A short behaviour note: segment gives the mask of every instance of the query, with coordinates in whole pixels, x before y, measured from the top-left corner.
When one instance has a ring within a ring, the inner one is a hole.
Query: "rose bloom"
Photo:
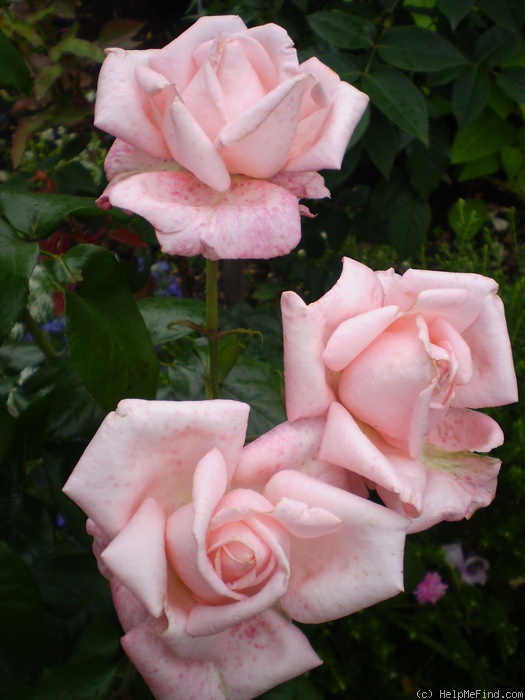
[[[517,400],[517,387],[504,311],[495,281],[480,275],[409,269],[402,277],[392,270],[377,272],[345,257],[342,274],[335,286],[318,301],[307,306],[294,292],[284,292],[282,302],[287,417],[291,420],[321,415],[328,417],[319,457],[361,475],[376,490],[386,505],[414,518],[408,532],[420,531],[440,521],[467,518],[479,507],[488,505],[494,497],[500,461],[474,452],[487,452],[503,442],[502,431],[491,417],[469,409],[504,405]]]
[[[238,16],[203,17],[163,49],[137,50],[109,49],[100,73],[95,110],[95,126],[117,137],[104,165],[110,183],[98,202],[102,207],[117,206],[144,216],[154,227],[163,251],[170,254],[195,255],[200,253],[209,258],[268,258],[288,253],[300,241],[300,212],[308,214],[306,207],[299,207],[298,198],[320,198],[330,196],[318,169],[339,169],[351,135],[366,108],[368,97],[345,82],[315,57],[299,65],[294,45],[285,30],[274,24],[248,29]]]
[[[359,480],[341,467],[320,462],[317,457],[324,429],[324,419],[310,419],[280,426],[243,449],[249,408],[245,403],[223,400],[195,402],[152,402],[131,399],[121,402],[115,413],[108,415],[63,489],[89,516],[88,525],[101,571],[111,582],[114,603],[125,633],[121,644],[158,700],[247,700],[322,663],[292,619],[310,624],[338,618],[396,594],[402,587],[402,561],[407,519],[350,491],[363,489]]]

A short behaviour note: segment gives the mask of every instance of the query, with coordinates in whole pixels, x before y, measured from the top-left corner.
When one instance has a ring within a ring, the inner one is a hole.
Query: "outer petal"
[[[71,498],[112,538],[124,527],[145,498],[152,497],[168,513],[191,501],[193,473],[198,462],[212,447],[219,447],[230,469],[234,469],[244,442],[249,408],[246,404],[225,400],[194,402],[170,402],[129,399],[121,402],[116,411],[107,416],[64,487],[64,492]],[[152,460],[152,444],[155,450]]]
[[[423,459],[428,472],[428,484],[421,516],[413,520],[409,528],[409,533],[422,531],[444,520],[453,521],[470,518],[477,509],[488,506],[494,498],[497,484],[497,477],[501,464],[500,460],[464,452],[446,453],[438,449],[427,446]]]
[[[133,51],[128,51],[118,48],[113,48],[106,51],[107,55],[99,75],[95,108],[95,126],[158,158],[170,157],[163,136],[149,116],[149,99],[136,82],[135,71],[138,66],[147,66],[152,57],[160,52],[156,49]]]
[[[122,640],[124,649],[154,693],[157,700],[244,700],[250,700],[273,687],[318,666],[321,662],[302,633],[275,611],[268,611],[223,633],[225,640],[221,639],[221,646],[226,642],[222,659],[218,662],[178,659],[147,625],[138,627],[128,633]]]
[[[112,204],[132,211],[144,217],[155,227],[162,251],[174,255],[191,255],[202,254],[209,259],[268,258],[286,254],[296,246],[301,236],[299,209],[296,197],[284,189],[269,182],[236,177],[228,191],[222,195],[202,184],[189,173],[162,173],[158,172],[135,175],[108,187],[106,193]]]
[[[419,461],[410,459],[406,454],[385,442],[375,433],[373,442],[363,431],[350,414],[341,404],[334,402],[331,406],[328,414],[326,427],[319,453],[320,458],[346,468],[359,474],[368,481],[381,486],[396,494],[403,505],[403,510],[410,518],[421,512],[426,485],[426,473]]]
[[[339,169],[351,136],[366,109],[369,100],[368,96],[342,80],[333,91],[330,96],[333,102],[331,107],[328,111],[318,138],[306,151],[303,147],[309,142],[307,129],[308,119],[303,126],[300,122],[293,148],[293,155],[284,167],[285,171],[294,172],[307,170],[334,169]]]
[[[322,298],[307,306],[294,292],[285,292],[280,300],[283,318],[284,358],[287,415],[290,420],[324,414],[335,397],[332,386],[335,382],[335,376],[325,367],[322,357],[327,342],[336,328],[346,319],[382,306],[383,289],[375,274],[368,267],[344,257],[342,273],[337,283]]]
[[[201,700],[205,698],[212,700],[226,700],[227,696],[223,688],[219,674],[215,665],[212,661],[197,661],[178,658],[172,654],[166,646],[149,626],[144,625],[131,629],[121,640],[124,650],[151,689],[155,696],[156,700]]]
[[[322,662],[310,646],[307,639],[295,626],[274,610],[270,610],[233,628],[227,653],[220,667],[221,676],[228,691],[228,698],[235,700],[249,700],[271,688],[320,665]]]
[[[124,528],[102,553],[101,558],[108,568],[137,598],[153,617],[158,617],[163,613],[167,588],[167,565],[164,541],[164,534],[166,519],[164,512],[153,499],[146,499]]]
[[[324,418],[317,417],[298,420],[281,424],[244,447],[233,480],[234,485],[261,491],[272,475],[283,469],[294,469],[324,482],[367,498],[368,490],[360,477],[341,467],[319,460],[319,452],[326,422]]]
[[[105,172],[108,180],[112,180],[116,177],[124,174],[128,176],[132,174],[147,171],[180,171],[181,167],[168,156],[165,158],[157,158],[127,143],[121,139],[117,138],[112,145],[108,152],[104,165]]]
[[[306,623],[318,623],[339,618],[397,594],[403,587],[402,566],[405,535],[409,520],[383,507],[293,471],[281,471],[271,478],[263,494],[275,503],[288,493],[312,507],[320,507],[329,511],[342,520],[340,528],[329,536],[306,540],[292,538],[291,575],[288,590],[281,600],[282,607],[294,620]]]
[[[495,293],[486,297],[482,310],[475,322],[462,334],[471,351],[473,363],[473,377],[467,385],[457,387],[452,405],[479,408],[504,405],[518,401],[517,382],[513,362],[512,351],[506,323],[503,302]]]
[[[281,172],[271,178],[271,182],[288,190],[299,199],[303,198],[314,199],[330,197],[330,191],[325,187],[323,178],[318,172],[283,173]]]
[[[467,409],[450,409],[444,419],[426,435],[429,443],[446,451],[453,452],[467,451],[472,452],[487,452],[503,444],[504,438],[502,430],[494,420],[485,414]]]

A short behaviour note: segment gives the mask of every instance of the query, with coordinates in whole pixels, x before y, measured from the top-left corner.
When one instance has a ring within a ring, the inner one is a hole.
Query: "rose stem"
[[[206,267],[206,318],[205,325],[207,332],[209,361],[206,382],[206,398],[213,399],[219,398],[218,354],[218,261],[207,260]]]
[[[26,307],[22,316],[22,321],[25,326],[27,331],[31,334],[35,343],[46,358],[51,361],[57,360],[59,358],[59,354],[55,350],[32,316],[27,307]]]

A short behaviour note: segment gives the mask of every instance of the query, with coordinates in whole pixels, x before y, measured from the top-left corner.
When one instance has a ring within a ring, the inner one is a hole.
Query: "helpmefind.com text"
[[[436,700],[519,700],[525,697],[524,691],[476,690],[418,690],[416,694],[420,700],[431,700],[433,697]]]

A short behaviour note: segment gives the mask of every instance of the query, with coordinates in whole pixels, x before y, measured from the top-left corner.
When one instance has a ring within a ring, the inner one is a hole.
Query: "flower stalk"
[[[218,261],[207,260],[206,269],[206,314],[205,327],[207,332],[208,342],[208,363],[206,381],[206,399],[218,399],[220,395],[219,386],[218,355]]]

